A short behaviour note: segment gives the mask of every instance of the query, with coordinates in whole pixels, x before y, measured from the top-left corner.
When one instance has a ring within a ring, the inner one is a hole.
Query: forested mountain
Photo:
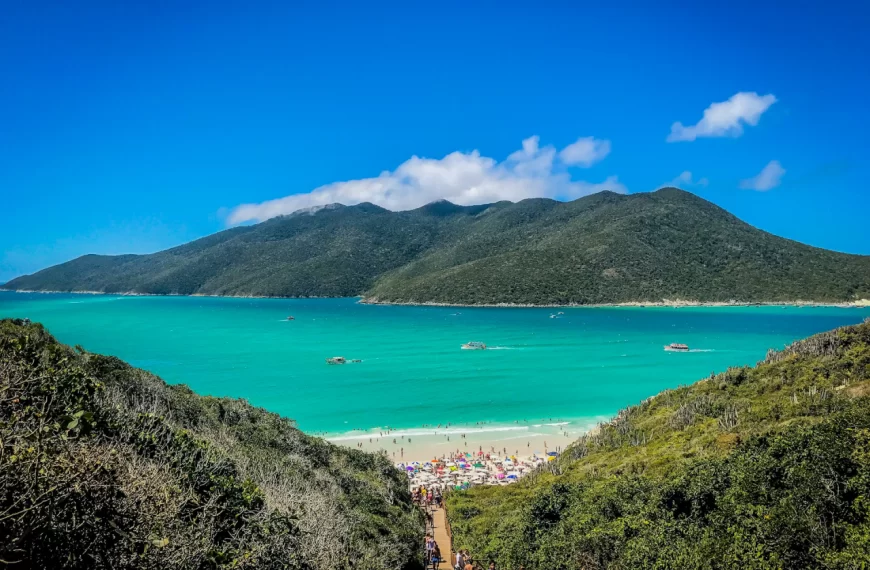
[[[478,487],[448,496],[448,513],[456,548],[467,548],[477,560],[497,560],[499,568],[524,568],[528,570],[662,568],[697,569],[854,569],[870,567],[870,321],[802,340],[779,352],[772,351],[755,368],[733,368],[687,387],[666,391],[620,413],[614,420],[572,444],[556,462],[508,487]]]
[[[673,300],[706,301],[849,301],[870,297],[870,257],[831,252],[780,238],[749,226],[720,208],[690,193],[671,188],[649,193],[626,195],[604,192],[566,203],[543,198],[466,207],[440,201],[412,211],[391,212],[371,204],[332,207],[275,218],[254,226],[234,228],[172,249],[149,255],[100,256],[90,255],[8,282],[5,289],[56,291],[93,291],[119,293],[284,296],[364,296],[374,302],[578,304]]]
[[[271,568],[325,570],[348,568],[395,570],[422,568],[423,517],[412,504],[406,478],[383,457],[336,446],[302,433],[287,420],[239,400],[198,396],[182,385],[167,386],[159,378],[116,359],[61,345],[39,325],[3,319],[0,323],[0,561],[10,568],[152,569],[162,570]]]

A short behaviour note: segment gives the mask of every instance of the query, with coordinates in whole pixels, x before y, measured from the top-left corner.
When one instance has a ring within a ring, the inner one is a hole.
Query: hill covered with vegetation
[[[339,568],[388,569],[422,567],[421,538],[424,526],[420,513],[413,507],[404,476],[382,457],[336,446],[301,433],[288,420],[238,400],[197,396],[184,386],[168,386],[158,378],[118,360],[61,345],[39,325],[3,319],[0,323],[0,561],[9,568],[168,569],[274,568],[323,570]]]
[[[689,386],[664,392],[620,413],[613,421],[571,445],[556,462],[510,486],[474,488],[448,496],[448,513],[456,548],[468,548],[477,559],[498,561],[501,567],[532,570],[665,568],[696,569],[857,569],[870,567],[870,320],[864,324],[817,335],[770,354],[755,367],[734,368]]]
[[[334,206],[272,219],[254,226],[234,228],[172,249],[149,255],[100,256],[90,255],[8,282],[4,289],[52,291],[94,291],[116,293],[244,295],[291,297],[364,295],[370,302],[485,304],[583,304],[682,300],[704,302],[789,302],[793,301],[846,302],[870,297],[870,256],[847,255],[811,247],[758,230],[711,203],[689,193],[671,188],[649,193],[626,195],[604,192],[569,202],[537,199],[464,207],[440,201],[409,212],[392,212],[370,204]]]

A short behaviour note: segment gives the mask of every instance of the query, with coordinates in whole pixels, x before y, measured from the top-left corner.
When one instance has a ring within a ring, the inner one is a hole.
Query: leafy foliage
[[[502,488],[476,488],[448,496],[448,514],[457,548],[467,548],[479,558],[498,560],[502,566],[533,569],[714,568],[815,568],[848,569],[870,567],[870,326],[870,322],[801,340],[780,353],[772,353],[754,368],[735,368],[686,387],[664,392],[621,413],[616,419],[574,443],[558,460],[514,485]]]
[[[184,386],[167,386],[158,378],[114,358],[92,354],[57,343],[40,325],[0,320],[0,560],[17,568],[190,568],[387,569],[420,567],[419,538],[424,527],[418,512],[413,508],[405,480],[384,458],[330,445],[301,433],[289,421],[239,400],[200,397]]]
[[[142,256],[86,256],[6,283],[6,289],[305,297],[366,295],[371,301],[479,304],[577,304],[685,300],[711,302],[842,301],[870,298],[870,257],[829,252],[771,235],[745,224],[715,205],[674,188],[626,196],[604,192],[566,203],[543,199],[463,207],[440,201],[409,212],[391,212],[370,204],[331,208],[272,219],[258,225],[232,229],[159,253]]]

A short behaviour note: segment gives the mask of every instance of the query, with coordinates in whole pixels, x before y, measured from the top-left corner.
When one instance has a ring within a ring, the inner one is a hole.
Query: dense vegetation
[[[391,212],[370,204],[326,208],[314,213],[300,213],[222,232],[167,251],[141,256],[86,256],[6,283],[6,289],[193,294],[288,296],[367,296],[371,301],[396,302],[575,304],[676,300],[724,302],[843,301],[870,298],[870,256],[846,255],[807,246],[754,229],[715,205],[674,188],[627,196],[604,192],[566,203],[543,199],[468,207],[439,202],[409,212]]]
[[[388,569],[421,567],[420,539],[424,522],[412,506],[405,479],[382,457],[338,447],[299,432],[289,421],[241,401],[197,396],[184,386],[167,386],[157,377],[112,358],[89,353],[57,343],[40,325],[7,320],[0,322],[0,562],[13,568],[164,569],[278,568],[299,569]]]
[[[510,487],[476,488],[449,496],[448,511],[456,547],[466,547],[480,559],[495,559],[505,568],[547,569],[631,569],[635,568],[726,569],[870,568],[870,321],[813,337],[771,354],[754,368],[734,368],[687,387],[667,391],[621,413],[615,420],[570,446],[557,462]]]

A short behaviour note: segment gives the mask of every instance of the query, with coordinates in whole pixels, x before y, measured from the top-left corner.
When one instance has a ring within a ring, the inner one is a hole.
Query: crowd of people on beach
[[[396,463],[396,468],[406,473],[412,493],[428,497],[428,491],[464,490],[476,485],[507,485],[515,482],[548,462],[556,460],[560,452],[555,451],[547,452],[541,455],[534,453],[528,456],[501,454],[502,450],[486,452],[481,448],[475,452],[453,452],[448,455],[422,462]]]
[[[414,441],[423,442],[424,447],[431,444],[434,438],[444,440],[439,445],[449,443],[460,446],[456,452],[473,450],[474,444],[479,442],[481,433],[486,433],[485,426],[492,422],[481,421],[464,424],[422,424],[419,429],[432,429],[431,433],[418,432],[410,433],[406,430],[387,427],[380,429],[377,433],[361,428],[352,428],[351,433],[360,432],[361,436],[347,436],[331,439],[331,441],[340,441],[350,439],[357,439],[354,445],[357,449],[377,452],[396,461],[404,461],[407,457],[416,455]],[[551,434],[555,437],[569,439],[576,432],[569,432],[566,426],[571,422],[564,422],[556,418],[549,418],[552,423],[543,424],[555,427],[558,431]],[[533,444],[532,440],[544,434],[529,432],[529,440],[520,444],[530,453]],[[521,449],[510,450],[506,447],[502,449],[492,448],[492,452],[520,455]],[[514,424],[529,424],[529,420],[515,420]],[[476,438],[478,442],[469,441],[470,437]],[[540,424],[528,427],[539,428]],[[412,439],[411,435],[420,436]],[[549,420],[543,419],[539,422],[545,422]],[[546,440],[543,448],[547,447]]]

